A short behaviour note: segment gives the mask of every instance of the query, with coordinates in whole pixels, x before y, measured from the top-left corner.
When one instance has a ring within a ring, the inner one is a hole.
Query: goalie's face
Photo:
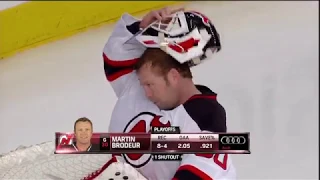
[[[144,89],[145,93],[149,100],[156,104],[160,109],[167,110],[171,109],[177,106],[178,102],[178,98],[179,96],[177,91],[176,90],[176,82],[174,77],[171,72],[168,72],[168,73],[164,75],[160,73],[159,72],[158,67],[153,67],[152,68],[150,64],[145,64],[140,68],[138,72],[138,76],[140,81],[140,83]]]
[[[86,144],[90,144],[91,139],[92,135],[92,127],[90,123],[88,122],[77,122],[76,126],[75,127],[75,131],[76,141],[77,143]]]

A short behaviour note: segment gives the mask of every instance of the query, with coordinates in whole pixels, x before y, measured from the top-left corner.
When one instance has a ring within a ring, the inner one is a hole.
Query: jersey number
[[[197,156],[204,157],[209,159],[213,158],[214,163],[218,165],[220,167],[225,170],[227,169],[227,166],[228,154],[202,154],[203,153],[199,154],[194,154]],[[222,160],[219,159],[219,157],[220,155],[223,156]]]

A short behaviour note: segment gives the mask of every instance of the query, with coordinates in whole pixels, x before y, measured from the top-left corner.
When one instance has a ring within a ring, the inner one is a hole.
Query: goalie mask
[[[151,24],[136,36],[136,39],[141,43],[148,48],[161,48],[165,52],[170,55],[180,63],[189,63],[190,67],[198,64],[205,59],[215,52],[219,51],[221,48],[220,42],[220,38],[215,28],[208,18],[200,13],[192,11],[186,12],[181,12],[174,13],[171,17],[167,22],[157,21]]]

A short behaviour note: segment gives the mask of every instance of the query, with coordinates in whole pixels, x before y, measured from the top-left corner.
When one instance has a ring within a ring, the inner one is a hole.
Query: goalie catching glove
[[[124,162],[120,156],[113,156],[106,164],[99,169],[97,171],[93,172],[86,177],[81,180],[103,180],[107,179],[118,180],[147,180],[144,176],[140,174],[137,170],[130,165]]]

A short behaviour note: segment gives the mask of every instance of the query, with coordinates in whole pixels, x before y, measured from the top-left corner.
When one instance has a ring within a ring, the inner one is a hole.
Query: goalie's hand
[[[143,17],[142,21],[140,23],[140,28],[144,29],[145,28],[149,26],[152,23],[158,20],[161,21],[159,20],[163,21],[170,17],[170,15],[171,15],[179,11],[183,11],[185,9],[183,8],[172,9],[168,7],[163,8],[158,10],[151,11]]]

